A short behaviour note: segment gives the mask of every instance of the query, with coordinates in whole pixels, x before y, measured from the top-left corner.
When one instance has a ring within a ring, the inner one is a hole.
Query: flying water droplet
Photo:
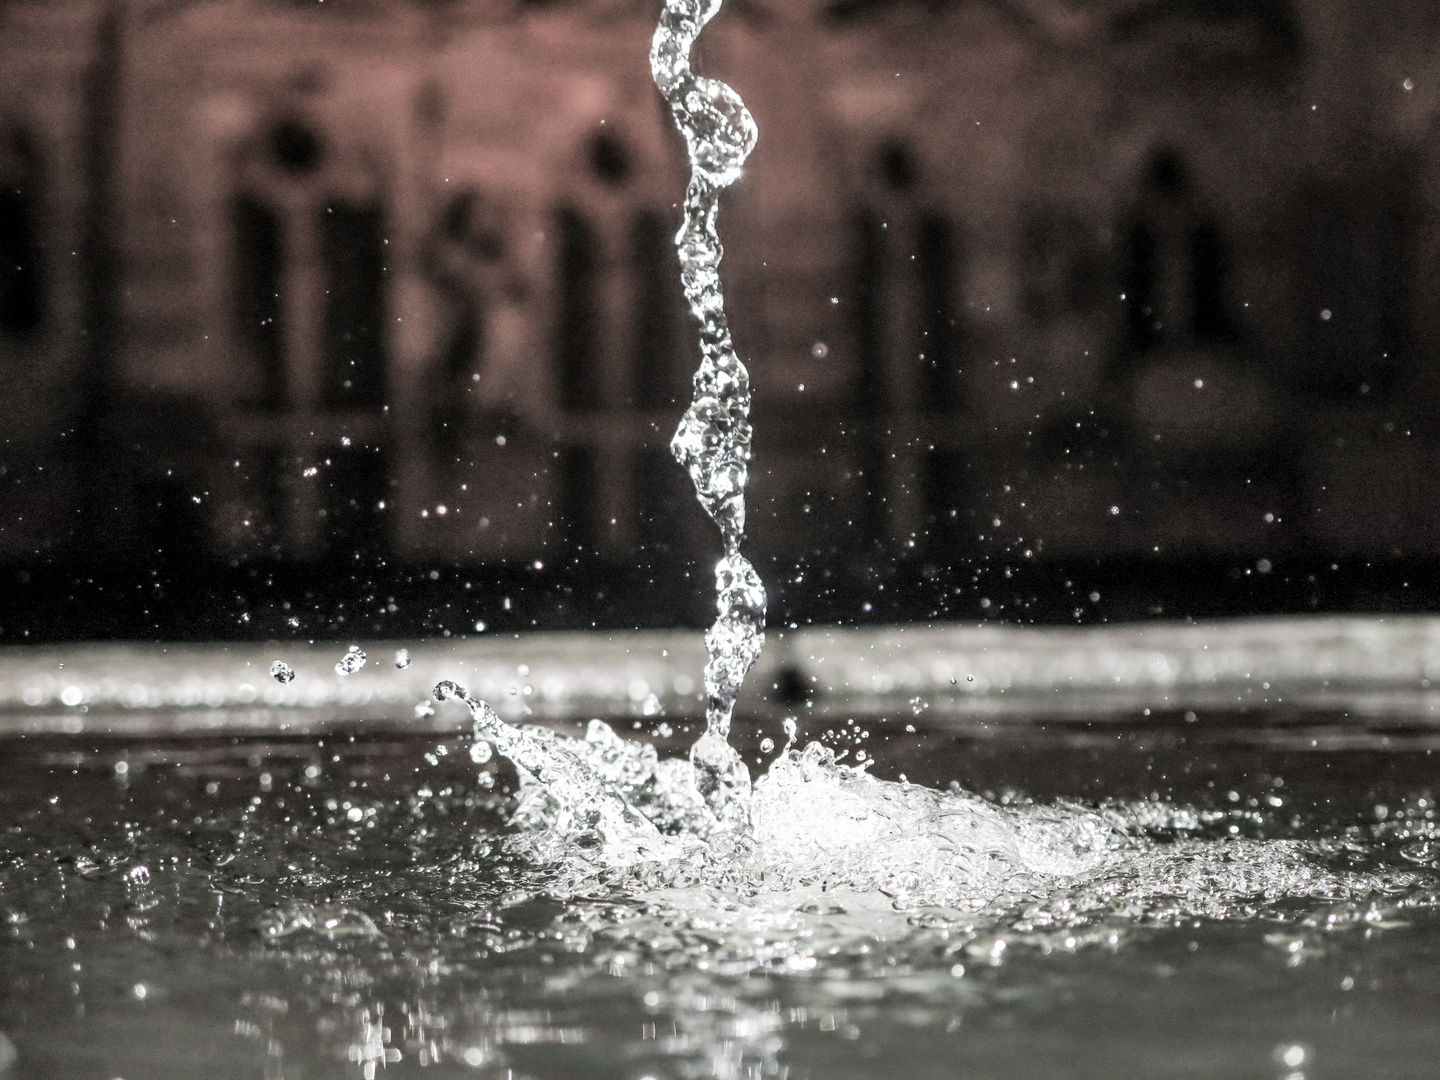
[[[367,654],[358,646],[352,644],[340,661],[336,662],[335,669],[338,674],[344,676],[355,674],[366,664]]]
[[[402,648],[396,651],[394,659],[394,664],[397,669],[405,669],[409,667],[411,663],[411,658],[407,650]]]
[[[287,684],[293,681],[295,677],[295,671],[285,662],[277,659],[272,663],[269,674],[277,681],[282,684]]]

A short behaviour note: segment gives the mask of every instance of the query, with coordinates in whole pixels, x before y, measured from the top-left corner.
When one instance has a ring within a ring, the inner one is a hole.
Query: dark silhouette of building
[[[735,334],[754,376],[757,439],[750,541],[757,552],[801,561],[1089,558],[1129,553],[1440,553],[1440,322],[1436,318],[1440,19],[1420,0],[1373,6],[1330,0],[1236,4],[839,2],[794,5],[736,0],[705,35],[705,66],[740,89],[762,130],[749,173],[724,203],[725,270]],[[689,170],[646,68],[653,4],[452,1],[10,3],[0,18],[0,380],[0,560],[145,558],[179,539],[209,559],[498,561],[697,556],[711,542],[683,488],[659,479],[695,355],[671,243]]]

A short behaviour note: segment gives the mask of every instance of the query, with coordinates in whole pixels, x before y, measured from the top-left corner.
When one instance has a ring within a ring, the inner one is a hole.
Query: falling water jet
[[[701,504],[720,529],[725,552],[716,567],[717,619],[705,636],[709,658],[704,675],[707,697],[707,729],[690,751],[696,784],[722,832],[740,833],[748,830],[750,781],[748,770],[728,740],[735,701],[744,677],[763,648],[766,597],[757,573],[739,551],[745,525],[745,494],[751,450],[749,375],[734,348],[724,310],[719,265],[723,252],[716,227],[719,193],[738,178],[758,136],[756,124],[735,90],[721,82],[695,75],[689,57],[698,34],[721,7],[721,0],[667,0],[652,41],[651,66],[654,80],[687,144],[692,171],[685,198],[683,224],[676,237],[685,296],[698,325],[702,359],[694,378],[694,396],[670,444],[673,455],[689,472]]]

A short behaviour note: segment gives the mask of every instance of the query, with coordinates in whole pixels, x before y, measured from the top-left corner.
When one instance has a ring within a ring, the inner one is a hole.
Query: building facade
[[[755,382],[756,451],[750,532],[755,551],[799,564],[871,559],[1089,558],[1117,554],[1440,553],[1440,324],[1436,293],[1440,20],[1429,4],[1291,0],[1156,5],[1135,0],[1020,0],[927,4],[868,0],[731,0],[702,40],[700,66],[737,87],[759,122],[761,141],[721,216],[731,323]],[[201,551],[222,559],[544,562],[593,555],[618,561],[708,550],[711,532],[664,449],[686,400],[695,353],[671,244],[688,167],[646,67],[655,6],[623,0],[580,2],[329,0],[21,0],[0,11],[0,380],[0,559],[140,557]]]

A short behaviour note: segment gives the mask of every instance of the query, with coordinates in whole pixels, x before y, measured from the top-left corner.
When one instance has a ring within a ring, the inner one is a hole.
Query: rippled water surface
[[[757,775],[755,848],[720,860],[691,851],[663,867],[608,869],[545,847],[544,811],[501,757],[474,764],[468,737],[331,732],[289,739],[29,735],[0,742],[0,1062],[16,1056],[8,1077],[697,1077],[1430,1077],[1440,1050],[1440,830],[1432,727],[1390,721],[1381,733],[1335,716],[1154,717],[970,728],[880,719],[807,731],[768,776],[753,724],[743,752]],[[678,759],[695,736],[654,719],[615,724]],[[873,753],[878,781],[831,763],[820,747]]]

